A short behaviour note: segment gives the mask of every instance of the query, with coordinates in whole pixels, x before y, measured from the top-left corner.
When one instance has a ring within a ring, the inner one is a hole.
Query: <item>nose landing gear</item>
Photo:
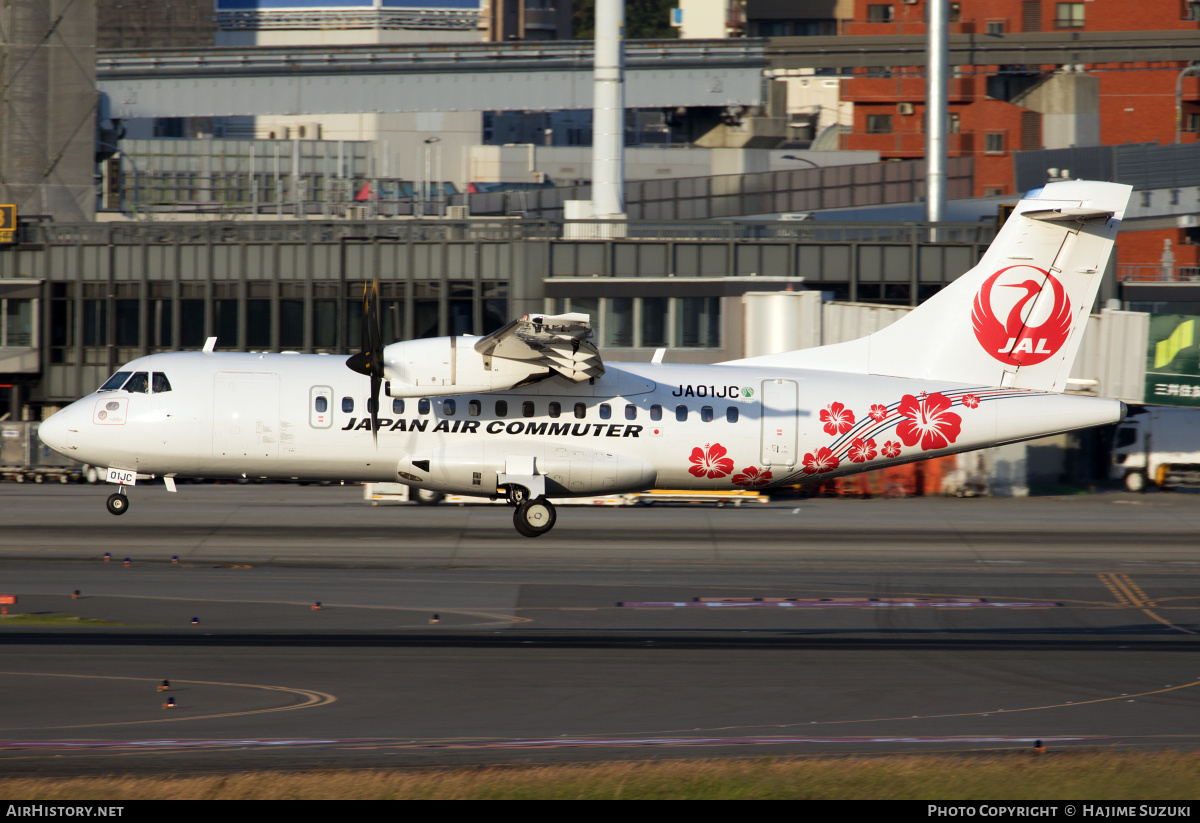
[[[107,500],[107,507],[109,512],[114,515],[121,515],[128,511],[129,505],[129,500],[124,491],[122,486],[119,491],[109,496]]]

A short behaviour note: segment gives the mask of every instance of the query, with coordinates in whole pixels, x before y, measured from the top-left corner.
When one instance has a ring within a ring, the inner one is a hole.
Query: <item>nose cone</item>
[[[65,456],[72,457],[76,432],[72,431],[72,406],[56,413],[38,425],[38,435],[43,443],[55,451]]]

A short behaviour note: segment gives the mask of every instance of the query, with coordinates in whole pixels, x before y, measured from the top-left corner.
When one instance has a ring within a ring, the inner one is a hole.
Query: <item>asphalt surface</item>
[[[111,487],[0,485],[0,592],[19,598],[0,619],[0,760],[6,773],[180,772],[272,768],[439,766],[613,759],[1025,749],[1039,739],[1052,749],[1200,747],[1200,495],[1106,493],[1049,499],[798,500],[747,509],[560,507],[556,530],[533,541],[517,536],[505,506],[368,505],[357,488],[281,485],[136,487],[128,514],[113,518],[102,504]],[[52,625],[28,626],[20,614],[40,616]]]

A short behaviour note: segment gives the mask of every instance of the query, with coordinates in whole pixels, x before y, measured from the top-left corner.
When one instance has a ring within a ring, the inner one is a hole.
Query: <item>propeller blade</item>
[[[371,376],[371,399],[369,411],[371,415],[372,431],[374,444],[377,450],[378,444],[379,412],[379,397],[382,381],[381,377]]]
[[[374,280],[368,285],[364,285],[362,335],[362,351],[349,357],[346,361],[347,368],[371,378],[371,396],[367,407],[371,417],[373,441],[378,446],[378,425],[379,395],[383,380],[383,349],[378,307],[378,282]]]

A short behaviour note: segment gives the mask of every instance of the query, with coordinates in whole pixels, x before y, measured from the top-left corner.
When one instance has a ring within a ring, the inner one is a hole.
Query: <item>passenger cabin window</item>
[[[456,411],[456,401],[453,399],[445,399],[442,404],[442,408],[444,416],[453,416]]]
[[[342,413],[353,413],[354,409],[354,402],[353,398],[347,397],[343,397],[341,403]]]
[[[548,408],[548,415],[552,418],[558,418],[561,414],[561,404],[558,402],[550,402]]]
[[[637,415],[637,407],[633,404],[627,404],[625,408],[625,418],[628,420],[635,420]]]
[[[685,405],[678,405],[676,408],[676,419],[680,422],[686,422],[688,414],[688,407]]]
[[[586,415],[586,407],[584,403],[576,403],[574,406],[574,414],[575,418],[580,419],[584,419]]]
[[[469,400],[468,409],[469,416],[478,417],[481,413],[481,402],[476,399]]]
[[[403,399],[393,399],[392,404],[392,410],[393,414],[404,414],[404,403]]]
[[[152,392],[159,393],[168,392],[173,390],[167,377],[164,373],[156,372],[152,374]]]
[[[495,404],[495,413],[497,417],[505,417],[508,412],[507,402],[503,400],[497,400]]]
[[[739,409],[735,406],[731,406],[727,408],[726,418],[728,423],[734,423],[738,422],[739,416]]]
[[[522,405],[522,413],[524,417],[533,417],[535,413],[535,406],[533,401],[524,401]]]
[[[418,402],[418,413],[421,415],[427,415],[430,411],[430,401],[426,398],[421,398]]]
[[[328,409],[328,399],[324,396],[318,395],[315,399],[314,404],[314,408],[317,413],[325,413]]]
[[[611,418],[611,406],[608,404],[600,404],[599,409],[599,414],[601,419],[607,420]]]
[[[661,421],[663,413],[662,406],[658,404],[653,404],[650,408],[650,417],[652,421]]]
[[[702,422],[712,422],[714,418],[714,411],[712,406],[703,406],[700,411]]]

